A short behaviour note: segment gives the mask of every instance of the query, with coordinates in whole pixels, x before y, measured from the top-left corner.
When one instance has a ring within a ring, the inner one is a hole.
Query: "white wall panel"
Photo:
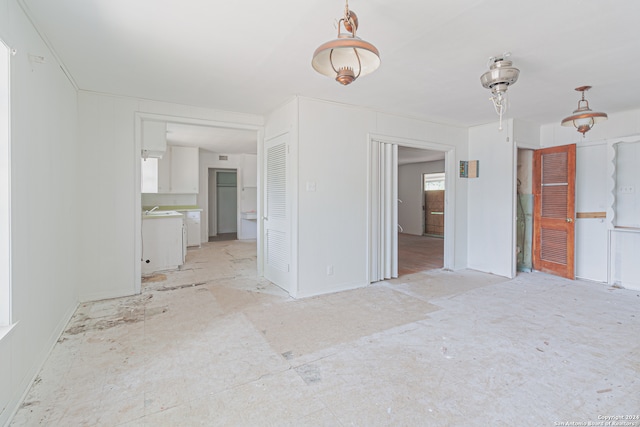
[[[576,213],[603,212],[607,211],[608,193],[607,168],[603,164],[607,156],[607,146],[604,142],[596,145],[578,145],[576,151]],[[601,218],[576,218],[576,244],[575,248],[576,276],[581,278],[603,282],[607,282],[607,246],[608,234],[606,221]]]
[[[575,250],[575,267],[576,277],[601,282],[607,282],[607,259],[608,235],[607,224],[603,219],[589,218],[576,219],[575,226],[576,245]]]
[[[84,301],[135,294],[136,261],[135,248],[135,221],[136,203],[136,191],[140,191],[136,178],[136,169],[141,163],[136,154],[134,139],[134,113],[138,108],[138,102],[133,99],[100,95],[81,91],[78,96],[80,117],[79,137],[82,142],[80,154],[82,159],[80,173],[84,177],[79,184],[83,197],[81,226],[89,231],[83,234],[80,245],[83,256],[79,263],[79,269],[84,279],[79,298]]]
[[[511,132],[513,121],[509,120],[501,133],[495,124],[469,128],[469,160],[479,160],[479,178],[466,178],[468,182],[468,264],[470,268],[511,278],[515,273],[515,213],[514,209],[515,197],[515,149]]]
[[[299,295],[304,296],[324,293],[367,285],[368,251],[366,245],[368,233],[367,216],[368,162],[368,144],[367,133],[375,124],[375,114],[364,109],[300,98],[299,153],[298,157],[299,177],[298,237],[299,251]],[[330,267],[334,273],[327,274]]]
[[[0,0],[0,37],[17,53],[11,57],[11,217],[12,321],[17,323],[11,332],[0,340],[0,425],[5,425],[40,368],[76,307],[79,285],[83,279],[76,268],[80,254],[78,243],[82,232],[79,209],[83,202],[77,184],[81,179],[78,169],[79,153],[77,106],[76,91],[15,0]],[[29,62],[29,53],[45,56],[45,63]]]
[[[617,230],[611,232],[611,283],[630,289],[640,290],[640,262],[638,262],[638,254],[640,254],[640,232],[636,231],[627,231]]]

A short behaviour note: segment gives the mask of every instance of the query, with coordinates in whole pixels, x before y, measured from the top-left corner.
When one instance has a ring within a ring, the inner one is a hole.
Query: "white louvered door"
[[[291,292],[290,286],[291,282],[290,276],[291,266],[290,217],[290,195],[288,189],[289,164],[288,157],[288,142],[289,134],[287,133],[265,142],[265,162],[266,186],[264,194],[264,214],[263,218],[264,224],[264,274],[265,278],[287,291]]]

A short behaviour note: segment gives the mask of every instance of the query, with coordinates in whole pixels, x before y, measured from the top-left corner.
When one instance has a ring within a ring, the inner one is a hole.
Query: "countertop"
[[[165,211],[156,210],[146,215],[145,211],[142,212],[142,220],[150,219],[173,218],[182,218],[183,214],[177,211],[173,210],[169,210]]]
[[[180,212],[191,211],[200,211],[204,210],[196,205],[168,205],[166,206],[161,206],[155,211],[176,211]],[[156,206],[144,206],[141,208],[145,211],[153,209]]]

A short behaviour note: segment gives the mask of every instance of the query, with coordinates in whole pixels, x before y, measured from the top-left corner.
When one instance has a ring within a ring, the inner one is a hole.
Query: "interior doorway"
[[[396,144],[372,140],[371,177],[372,194],[371,201],[371,282],[437,268],[451,268],[453,261],[453,228],[455,189],[446,179],[447,175],[456,172],[454,159],[450,147],[431,143],[417,144],[413,142],[398,141]],[[439,212],[441,228],[437,237],[425,235],[425,175],[437,174],[444,189],[442,193],[442,206],[433,212]],[[396,167],[381,167],[388,163],[385,149],[387,145],[397,145],[397,157],[392,159]],[[397,209],[397,216],[390,215]],[[393,268],[386,268],[389,264]]]
[[[411,150],[407,151],[406,147],[399,146],[398,175],[399,198],[401,202],[399,206],[399,217],[398,254],[398,275],[401,276],[429,270],[442,268],[444,263],[444,228],[445,206],[445,175],[444,152],[428,150]],[[421,218],[421,227],[413,227],[412,217]]]
[[[209,240],[210,242],[222,240],[237,240],[238,225],[237,170],[233,169],[209,169],[208,184],[209,213],[208,218]]]
[[[533,230],[533,206],[534,200],[532,188],[533,174],[533,156],[534,150],[519,148],[517,154],[517,175],[516,198],[516,251],[517,271],[522,272],[532,272],[532,252]]]

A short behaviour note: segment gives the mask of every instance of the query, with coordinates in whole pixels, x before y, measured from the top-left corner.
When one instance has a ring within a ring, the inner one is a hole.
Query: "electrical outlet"
[[[328,276],[330,276],[334,274],[334,269],[333,265],[327,265],[326,272]]]

